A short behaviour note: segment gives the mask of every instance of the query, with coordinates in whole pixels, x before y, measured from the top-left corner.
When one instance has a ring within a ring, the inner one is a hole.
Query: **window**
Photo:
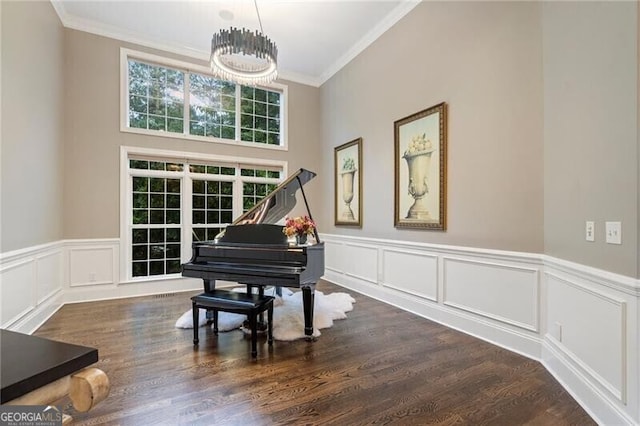
[[[197,161],[186,160],[187,153],[159,153],[153,150],[123,147],[124,208],[122,233],[127,279],[142,279],[151,277],[175,275],[181,273],[181,265],[190,258],[192,241],[211,240],[238,216],[249,209],[275,189],[284,176],[285,163],[281,162],[252,160],[256,164],[225,157],[211,157],[201,161],[202,153],[190,157],[199,157]]]
[[[188,138],[227,143],[235,143],[282,149],[286,147],[285,107],[286,87],[277,85],[270,87],[243,86],[217,79],[207,73],[206,68],[147,54],[122,49],[123,73],[123,121],[120,130],[180,138]]]

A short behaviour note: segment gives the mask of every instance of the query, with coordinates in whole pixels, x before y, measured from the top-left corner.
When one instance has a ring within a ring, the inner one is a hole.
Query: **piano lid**
[[[261,200],[251,209],[236,219],[231,225],[256,224],[274,224],[285,217],[292,211],[296,204],[296,194],[299,188],[304,193],[302,186],[315,177],[316,173],[302,168],[291,175],[273,191]],[[307,204],[306,208],[309,216],[311,215]]]

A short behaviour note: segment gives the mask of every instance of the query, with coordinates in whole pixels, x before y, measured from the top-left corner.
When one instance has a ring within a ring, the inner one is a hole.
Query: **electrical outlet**
[[[91,282],[95,282],[96,280],[96,273],[93,272],[89,274],[89,281]]]
[[[621,239],[621,222],[606,222],[605,224],[606,242],[610,244],[622,244]]]
[[[586,241],[594,242],[595,240],[595,223],[592,221],[586,221],[585,234]]]

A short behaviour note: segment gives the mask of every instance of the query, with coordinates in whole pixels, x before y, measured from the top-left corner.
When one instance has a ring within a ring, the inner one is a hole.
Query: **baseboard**
[[[590,377],[574,366],[574,362],[553,343],[545,340],[542,347],[542,363],[545,367],[563,387],[585,410],[599,425],[637,425],[638,421],[633,419],[629,414],[624,411],[624,405],[615,402],[594,384]]]

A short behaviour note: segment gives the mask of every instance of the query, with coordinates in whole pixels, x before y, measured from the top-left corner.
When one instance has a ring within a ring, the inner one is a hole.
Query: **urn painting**
[[[334,149],[334,164],[335,198],[334,202],[335,210],[335,225],[361,226],[362,204],[362,139],[359,138],[339,146]]]
[[[394,226],[401,228],[421,228],[439,230],[446,230],[446,104],[442,103],[394,122],[395,156],[395,207]]]

